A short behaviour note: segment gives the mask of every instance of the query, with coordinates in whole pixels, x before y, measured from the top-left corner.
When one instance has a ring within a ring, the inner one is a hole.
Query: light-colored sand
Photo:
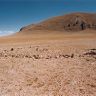
[[[0,96],[96,96],[96,44],[96,33],[92,33],[88,32],[89,33],[85,33],[79,32],[81,33],[74,33],[66,34],[68,33],[62,34],[41,34],[27,35],[29,36],[23,35],[24,36],[19,35],[10,37],[4,37],[0,39]]]

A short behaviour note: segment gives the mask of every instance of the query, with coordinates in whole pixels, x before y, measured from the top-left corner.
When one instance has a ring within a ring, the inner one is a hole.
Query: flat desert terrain
[[[80,32],[67,32],[63,33],[57,32],[49,33],[51,32],[39,32],[31,34],[19,33],[12,36],[0,37],[0,96],[96,96],[96,31],[89,30]]]

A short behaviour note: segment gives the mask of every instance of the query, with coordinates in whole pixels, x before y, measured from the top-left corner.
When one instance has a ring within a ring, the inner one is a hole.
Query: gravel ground
[[[12,44],[14,45],[8,44],[0,45],[0,96],[96,96],[96,44],[93,43],[93,40],[85,40],[83,43],[82,40],[75,41],[75,44],[71,41],[53,41],[55,40],[48,42],[40,44],[41,43],[30,43],[22,44],[24,43],[16,44]]]

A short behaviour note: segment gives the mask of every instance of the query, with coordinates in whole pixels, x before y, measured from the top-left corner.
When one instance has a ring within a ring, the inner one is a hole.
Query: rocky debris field
[[[66,58],[74,58],[74,53],[68,54],[64,54],[63,49],[62,51],[58,50],[53,51],[55,50],[51,50],[47,48],[42,48],[35,46],[37,47],[30,47],[32,46],[25,48],[9,48],[8,50],[4,49],[1,49],[0,52],[0,58],[30,58],[35,60],[36,59],[51,59]]]
[[[96,48],[90,49],[82,49],[70,48],[69,51],[66,51],[64,47],[60,48],[53,47],[49,45],[30,45],[32,44],[25,46],[1,47],[0,50],[0,96],[96,96]]]
[[[2,49],[1,47],[0,52],[0,56],[1,60],[3,58],[7,58],[5,59],[10,58],[22,58],[20,59],[24,58],[27,59],[25,58],[30,58],[34,60],[39,59],[57,59],[64,58],[62,59],[66,58],[70,58],[68,59],[74,58],[78,58],[76,57],[88,60],[88,58],[90,59],[94,59],[95,61],[96,57],[96,49],[94,48],[95,49],[90,49],[82,50],[82,52],[80,53],[76,52],[78,53],[74,52],[76,53],[72,52],[66,53],[64,49],[60,50],[53,50],[49,48],[51,47],[47,47],[41,48],[40,46],[36,46],[32,47],[33,46],[29,46],[24,48],[23,47],[17,48],[12,48],[14,47],[10,48],[6,49],[7,48],[3,49],[5,48]]]

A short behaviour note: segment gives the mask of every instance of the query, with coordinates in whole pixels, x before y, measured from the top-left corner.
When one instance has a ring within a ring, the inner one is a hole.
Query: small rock
[[[40,59],[39,55],[34,55],[32,56],[36,59]]]
[[[11,52],[12,51],[15,49],[11,48]]]
[[[74,54],[71,54],[71,58],[74,58]]]

